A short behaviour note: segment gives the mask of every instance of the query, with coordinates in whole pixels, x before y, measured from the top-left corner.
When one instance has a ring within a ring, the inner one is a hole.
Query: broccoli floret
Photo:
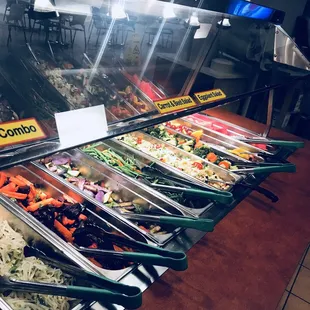
[[[135,208],[134,212],[138,214],[142,214],[145,213],[144,208],[137,204],[133,204]]]
[[[210,151],[210,149],[208,147],[204,146],[200,147],[202,148],[198,148],[194,150],[194,154],[202,158],[205,158]]]

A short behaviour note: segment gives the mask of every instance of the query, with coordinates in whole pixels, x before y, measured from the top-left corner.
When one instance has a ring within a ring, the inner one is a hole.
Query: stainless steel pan
[[[53,197],[58,197],[65,194],[71,197],[76,201],[82,203],[87,204],[86,214],[90,221],[90,222],[102,227],[109,232],[124,236],[130,239],[138,240],[142,242],[147,243],[146,239],[128,225],[100,209],[96,209],[96,206],[88,203],[85,198],[74,192],[72,190],[43,171],[30,164],[26,167],[22,166],[16,166],[7,170],[6,171],[8,175],[16,175],[20,174],[30,181],[34,183],[42,184],[45,190]],[[26,219],[27,218],[39,229],[46,232],[49,236],[63,247],[67,248],[82,261],[89,268],[94,271],[106,276],[111,279],[118,279],[126,274],[136,266],[134,265],[118,270],[110,270],[97,267],[84,256],[77,252],[73,246],[65,241],[55,233],[48,229],[46,227],[30,214],[26,212],[19,206],[12,203]]]
[[[171,215],[186,216],[193,215],[188,211],[169,200],[162,200],[155,190],[150,191],[146,190],[144,186],[140,186],[141,184],[135,182],[107,167],[98,162],[94,159],[90,159],[87,155],[77,150],[69,150],[71,151],[55,155],[57,156],[69,158],[76,168],[81,171],[81,175],[91,181],[95,182],[102,181],[114,194],[118,196],[120,200],[124,202],[129,201],[139,201],[139,205],[147,212],[150,210],[157,213],[168,216]],[[60,176],[50,171],[44,166],[37,162],[33,163],[38,169],[42,169],[46,173],[57,179],[57,181],[69,187],[80,195],[88,199],[91,199],[93,203],[107,212],[123,220],[125,219],[120,212],[117,212],[118,208],[112,209],[106,206],[102,203],[93,198],[86,192],[82,191],[77,187],[70,183]],[[168,231],[166,234],[152,234],[135,225],[134,222],[128,222],[134,228],[154,242],[161,244],[165,243],[181,230],[163,224],[163,229]]]

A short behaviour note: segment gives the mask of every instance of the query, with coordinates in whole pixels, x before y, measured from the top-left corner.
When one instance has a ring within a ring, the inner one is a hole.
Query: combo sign
[[[0,147],[9,145],[16,144],[33,141],[45,138],[46,136],[44,132],[38,123],[33,117],[28,119],[18,120],[9,122],[1,123],[0,126]]]

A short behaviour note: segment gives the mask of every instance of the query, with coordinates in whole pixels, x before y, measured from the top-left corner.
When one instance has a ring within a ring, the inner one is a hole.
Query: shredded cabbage
[[[21,280],[60,284],[68,284],[71,280],[65,276],[60,269],[55,269],[47,265],[35,257],[24,257],[23,250],[26,245],[26,243],[21,234],[13,230],[6,221],[0,221],[0,275]],[[65,297],[18,292],[13,291],[8,295],[0,294],[1,297],[15,310],[70,310],[69,299]]]

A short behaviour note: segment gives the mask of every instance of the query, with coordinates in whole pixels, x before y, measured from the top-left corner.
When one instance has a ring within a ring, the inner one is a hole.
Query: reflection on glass
[[[112,19],[120,19],[127,18],[127,14],[125,12],[124,5],[123,5],[119,3],[116,3],[112,5],[111,10],[111,15]]]
[[[200,24],[198,18],[198,16],[196,12],[193,12],[189,19],[186,20],[187,23],[192,26],[199,26]]]
[[[260,6],[260,5],[249,3],[243,0],[231,0],[230,7],[229,5],[228,13],[237,16],[241,16],[251,18],[267,20],[271,17],[274,12],[274,10],[270,8]]]
[[[55,132],[54,113],[85,108],[104,104],[109,124],[126,121],[130,120],[132,124],[147,119],[158,117],[153,101],[181,95],[186,91],[191,95],[196,92],[220,88],[230,97],[260,88],[277,82],[274,64],[274,27],[264,22],[233,16],[223,18],[223,14],[175,4],[171,2],[136,0],[91,1],[81,0],[58,0],[54,3],[47,0],[36,0],[35,6],[29,4],[26,8],[25,23],[28,47],[26,48],[22,32],[12,32],[12,42],[9,42],[11,52],[10,56],[5,54],[6,48],[1,49],[3,56],[0,61],[0,110],[0,121],[19,118],[34,117],[45,124]],[[232,0],[230,8],[232,14],[250,17],[267,17],[268,10],[263,12],[253,3]],[[4,41],[6,43],[7,25],[3,23]],[[50,11],[59,12],[58,16]]]
[[[166,5],[163,10],[163,17],[164,19],[175,18],[176,16],[175,11],[174,13],[173,6],[171,5]]]

